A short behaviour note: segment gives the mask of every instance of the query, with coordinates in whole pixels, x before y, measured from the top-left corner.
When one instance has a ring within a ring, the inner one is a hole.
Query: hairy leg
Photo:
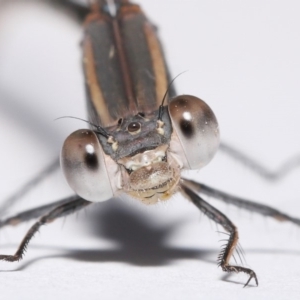
[[[238,273],[243,272],[249,275],[249,278],[245,284],[244,287],[248,285],[253,277],[257,286],[258,284],[257,276],[254,271],[248,268],[242,267],[243,266],[231,265],[229,262],[237,245],[239,236],[236,226],[222,213],[218,210],[209,204],[200,197],[189,187],[183,183],[181,186],[181,190],[184,195],[189,199],[209,218],[218,224],[220,224],[229,234],[229,238],[225,246],[220,253],[218,257],[218,262],[220,266],[224,272],[234,272]]]
[[[78,195],[75,195],[70,197],[60,200],[54,202],[46,205],[41,206],[21,212],[15,215],[0,220],[0,228],[7,226],[15,226],[23,222],[38,218],[39,217],[57,207],[63,205],[63,204],[72,202],[77,199],[78,199]]]
[[[0,260],[11,261],[9,262],[17,261],[21,260],[23,257],[26,249],[30,241],[34,237],[35,233],[39,231],[40,227],[44,225],[52,222],[56,219],[73,213],[85,207],[92,203],[83,199],[78,196],[75,196],[74,199],[58,206],[53,209],[40,218],[29,230],[23,239],[14,255],[0,255]]]

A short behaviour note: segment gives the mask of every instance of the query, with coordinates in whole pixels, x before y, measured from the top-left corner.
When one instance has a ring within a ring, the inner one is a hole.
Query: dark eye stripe
[[[97,170],[99,166],[97,155],[95,153],[89,154],[91,153],[86,153],[85,156],[84,161],[88,169],[93,170]]]
[[[191,121],[186,120],[182,119],[181,118],[179,125],[182,132],[185,137],[189,139],[193,138],[195,131],[194,127]]]

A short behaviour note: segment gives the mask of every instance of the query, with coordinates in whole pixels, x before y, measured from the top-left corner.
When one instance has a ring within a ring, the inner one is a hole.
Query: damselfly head
[[[198,169],[206,165],[213,157],[217,150],[219,143],[219,132],[218,125],[215,115],[207,104],[199,98],[183,94],[169,101],[168,107],[162,107],[157,111],[147,115],[138,114],[121,120],[112,128],[103,129],[104,133],[85,129],[74,132],[66,140],[61,151],[61,163],[64,174],[70,186],[78,195],[87,200],[96,202],[108,200],[119,192],[123,192],[148,204],[152,204],[169,199],[177,190],[181,169]]]

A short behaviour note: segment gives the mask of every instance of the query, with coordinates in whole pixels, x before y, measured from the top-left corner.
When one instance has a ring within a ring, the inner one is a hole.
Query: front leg
[[[77,196],[76,199],[60,205],[53,209],[48,213],[41,217],[29,230],[23,239],[16,252],[14,255],[0,255],[0,260],[8,261],[12,262],[21,260],[28,245],[31,239],[32,239],[36,232],[38,232],[41,226],[50,223],[56,219],[73,213],[85,207],[92,203]]]
[[[224,272],[234,272],[238,273],[243,272],[249,275],[249,280],[245,283],[244,287],[248,285],[253,277],[258,286],[258,282],[256,274],[253,270],[244,267],[232,265],[229,262],[232,255],[237,245],[239,236],[238,237],[238,232],[236,227],[225,215],[209,204],[196,194],[196,193],[183,183],[181,185],[181,192],[189,199],[207,216],[218,224],[220,224],[229,234],[229,238],[226,245],[222,250],[218,257],[219,264]]]

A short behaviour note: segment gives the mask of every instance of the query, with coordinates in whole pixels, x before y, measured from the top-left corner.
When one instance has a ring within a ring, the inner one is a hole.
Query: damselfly
[[[80,156],[73,158],[78,152],[69,151],[69,144],[74,142],[74,136],[65,144],[62,160],[70,184],[79,195],[91,201],[105,201],[122,191],[147,204],[169,199],[175,192],[181,192],[216,222],[222,225],[231,234],[227,244],[221,254],[219,262],[224,271],[245,272],[251,276],[245,285],[256,275],[253,271],[245,267],[229,265],[229,260],[237,242],[237,232],[229,220],[199,197],[198,192],[221,198],[227,202],[280,219],[288,219],[297,223],[298,219],[291,219],[285,215],[266,207],[245,202],[235,202],[236,198],[218,192],[205,186],[180,178],[179,174],[183,168],[199,168],[211,159],[217,147],[218,141],[218,125],[211,110],[198,99],[191,97],[181,97],[173,99],[172,90],[167,87],[171,79],[166,68],[154,28],[144,20],[138,7],[124,1],[110,9],[104,2],[98,7],[94,7],[86,23],[86,32],[83,44],[84,54],[84,67],[89,97],[90,122],[94,131],[81,130],[75,134],[75,141],[88,135],[88,142]],[[72,210],[86,206],[91,203],[77,197],[71,200],[64,200],[63,206],[55,210],[57,203],[33,212],[23,214],[3,221],[4,225],[30,219],[53,209],[50,219],[59,212],[65,215],[65,208]],[[11,256],[1,256],[6,260],[19,260],[23,253],[23,248],[27,243],[26,239],[24,244],[16,254]],[[94,172],[101,171],[96,181],[104,184],[98,188],[94,181]],[[162,106],[165,92],[172,94],[167,96],[168,107]],[[78,176],[74,165],[84,166],[79,171],[87,174]],[[136,27],[143,28],[141,37],[140,32],[133,34]],[[120,99],[119,105],[106,99]],[[101,52],[106,41],[107,45],[105,55]],[[102,190],[110,187],[103,198]],[[100,153],[104,155],[106,162],[102,161]],[[206,148],[200,147],[205,139]],[[196,117],[200,114],[204,114],[204,119]],[[200,123],[196,126],[193,121],[197,119]],[[82,177],[88,184],[82,185]],[[34,228],[38,229],[41,223],[37,223]],[[78,148],[82,147],[82,143],[76,144]],[[98,35],[99,30],[103,30],[103,34]],[[41,222],[49,222],[44,217]],[[148,133],[143,132],[145,128],[149,129]],[[100,77],[103,84],[98,83]],[[87,158],[81,162],[82,156]],[[190,105],[190,110],[184,109]],[[185,110],[179,111],[180,106]],[[97,143],[100,138],[101,146]],[[111,80],[108,76],[111,71]],[[111,167],[105,168],[108,163]],[[108,103],[113,103],[110,108]],[[103,147],[106,157],[102,152]],[[33,232],[28,235],[29,239]],[[107,169],[109,174],[105,175]],[[103,71],[99,66],[103,66]]]

